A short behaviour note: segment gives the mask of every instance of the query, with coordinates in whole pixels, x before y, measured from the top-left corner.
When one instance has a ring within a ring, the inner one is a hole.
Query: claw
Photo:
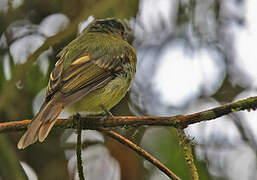
[[[113,117],[112,113],[103,105],[101,104],[100,106],[104,112],[105,114],[105,116],[106,114],[108,118],[109,116],[112,117]]]
[[[103,116],[100,120],[104,122],[108,117],[114,117],[110,111],[103,105],[101,104],[100,106],[103,110],[104,111],[104,115]]]

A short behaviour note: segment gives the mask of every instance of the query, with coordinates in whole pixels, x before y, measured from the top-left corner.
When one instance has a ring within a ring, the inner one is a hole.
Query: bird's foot
[[[104,112],[104,114],[102,118],[100,120],[104,122],[104,121],[110,117],[113,117],[112,113],[103,105],[100,105],[100,106]]]

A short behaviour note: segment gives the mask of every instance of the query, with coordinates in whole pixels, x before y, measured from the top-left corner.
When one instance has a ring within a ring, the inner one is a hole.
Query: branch
[[[188,115],[180,115],[167,117],[145,116],[117,116],[109,117],[104,121],[101,120],[102,116],[82,117],[80,118],[82,122],[82,129],[97,129],[100,127],[108,127],[129,126],[136,127],[144,125],[161,126],[170,126],[178,128],[185,128],[189,125],[200,122],[205,121],[212,120],[230,113],[245,110],[255,110],[257,107],[257,96],[242,100],[232,103],[225,104],[215,108],[203,111]],[[25,130],[30,122],[30,120],[25,120],[21,121],[14,121],[10,122],[0,123],[0,133]],[[66,119],[58,119],[54,127],[71,128],[77,128],[77,121],[74,121],[73,118],[68,118]]]
[[[113,131],[107,130],[104,128],[99,128],[100,131],[105,133],[108,136],[114,139],[124,145],[127,146],[145,159],[152,163],[155,166],[163,172],[169,177],[172,179],[176,180],[180,180],[180,178],[174,173],[164,165],[158,160],[152,156],[147,152],[143,149],[132,142],[126,138]]]
[[[82,117],[77,121],[74,121],[73,118],[59,119],[55,125],[55,127],[72,128],[76,128],[80,121],[83,129],[93,129],[102,131],[113,138],[121,143],[126,145],[151,162],[162,171],[170,177],[174,179],[179,179],[175,174],[162,164],[156,159],[146,152],[144,150],[127,139],[112,131],[110,131],[103,127],[131,126],[135,127],[143,125],[168,126],[172,126],[181,129],[185,128],[189,125],[200,122],[205,121],[212,120],[230,113],[239,111],[246,110],[250,111],[251,109],[255,110],[257,107],[257,97],[252,97],[232,103],[229,103],[215,108],[200,112],[188,115],[182,115],[167,117],[141,116],[110,116],[104,121],[101,120],[102,116]],[[15,131],[25,130],[30,122],[30,120],[24,120],[22,121],[0,123],[0,133]]]
[[[82,132],[81,125],[81,119],[78,118],[77,134],[77,144],[76,148],[77,160],[77,167],[79,178],[81,180],[85,180],[84,174],[83,171],[83,167],[81,155],[81,130]]]
[[[177,131],[179,138],[179,143],[183,149],[185,159],[188,166],[189,167],[192,180],[199,180],[199,178],[198,174],[197,169],[194,162],[192,151],[190,143],[190,141],[187,137],[183,129],[178,128]]]

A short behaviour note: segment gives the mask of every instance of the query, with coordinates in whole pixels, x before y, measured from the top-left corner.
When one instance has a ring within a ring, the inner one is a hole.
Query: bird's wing
[[[95,89],[97,89],[104,86],[115,77],[116,73],[122,70],[122,65],[128,62],[128,52],[124,51],[124,52],[120,51],[119,55],[115,54],[116,56],[112,57],[106,54],[101,55],[97,58],[92,58],[87,52],[74,59],[67,68],[64,68],[64,59],[62,58],[56,63],[55,67],[50,75],[50,78],[47,90],[46,98],[50,99],[52,95],[59,91],[64,94],[64,98],[70,96],[71,100],[72,94],[77,94],[76,96],[81,96],[83,93],[83,96]],[[75,97],[73,101],[74,102],[79,99],[79,97]],[[75,93],[80,91],[82,93]]]

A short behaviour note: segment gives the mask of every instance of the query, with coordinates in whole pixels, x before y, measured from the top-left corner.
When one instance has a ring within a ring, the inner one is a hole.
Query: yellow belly
[[[107,85],[102,88],[100,88],[91,92],[82,99],[66,108],[70,114],[78,113],[82,115],[93,115],[102,114],[104,111],[101,106],[103,105],[107,110],[109,110],[114,106],[124,97],[128,90],[131,83],[131,77],[126,77],[128,78],[122,77],[116,77],[114,80],[110,81]]]

